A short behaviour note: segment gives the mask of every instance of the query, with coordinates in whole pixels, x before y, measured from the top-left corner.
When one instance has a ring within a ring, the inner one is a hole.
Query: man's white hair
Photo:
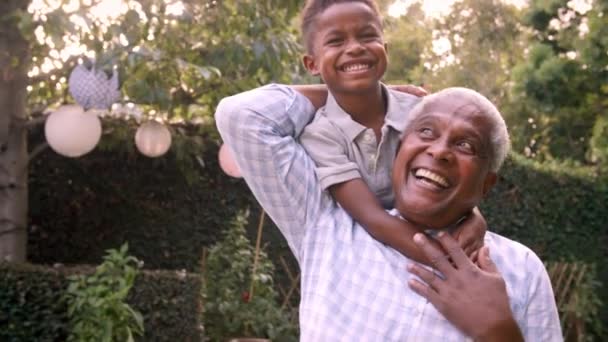
[[[491,145],[490,170],[495,173],[500,169],[510,149],[510,142],[509,135],[506,124],[501,114],[493,103],[481,94],[471,89],[460,87],[451,87],[426,96],[413,108],[409,115],[408,123],[412,123],[417,117],[426,112],[428,106],[439,101],[450,101],[456,99],[463,104],[453,112],[455,114],[466,107],[475,106],[476,112],[488,118],[490,125],[489,138]]]

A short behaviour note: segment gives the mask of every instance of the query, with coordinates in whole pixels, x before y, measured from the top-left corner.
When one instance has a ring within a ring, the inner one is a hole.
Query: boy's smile
[[[377,89],[378,83],[386,70],[387,56],[380,22],[370,7],[364,3],[356,2],[346,2],[332,5],[322,12],[316,20],[317,31],[314,35],[312,55],[304,55],[304,63],[306,67],[312,74],[320,76],[334,94],[345,93],[359,93]]]

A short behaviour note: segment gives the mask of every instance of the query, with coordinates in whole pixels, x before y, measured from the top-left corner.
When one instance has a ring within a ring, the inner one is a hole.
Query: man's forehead
[[[446,96],[442,97],[436,98],[424,104],[421,115],[431,113],[462,114],[467,114],[479,112],[479,107],[472,99],[461,96]]]

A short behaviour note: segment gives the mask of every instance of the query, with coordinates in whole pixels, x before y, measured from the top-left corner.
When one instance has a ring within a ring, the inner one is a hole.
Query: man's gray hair
[[[471,89],[460,87],[451,87],[426,96],[413,108],[409,115],[408,123],[412,123],[417,117],[426,112],[428,106],[440,100],[448,100],[457,99],[464,104],[455,110],[454,114],[466,107],[473,106],[476,108],[476,112],[488,118],[491,126],[489,133],[489,137],[491,145],[490,170],[495,173],[500,169],[510,149],[510,142],[509,135],[506,124],[501,114],[493,103],[481,94]]]

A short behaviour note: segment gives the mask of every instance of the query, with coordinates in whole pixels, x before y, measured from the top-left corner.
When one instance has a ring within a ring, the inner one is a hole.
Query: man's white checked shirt
[[[254,194],[284,235],[301,268],[300,339],[304,341],[465,341],[471,340],[448,322],[430,303],[409,289],[407,284],[410,276],[405,266],[412,261],[374,239],[333,201],[327,192],[322,192],[315,175],[313,162],[295,139],[314,115],[315,110],[306,98],[285,86],[271,85],[223,99],[216,110],[216,122],[222,138],[232,149],[243,176]],[[490,249],[492,258],[504,277],[507,285],[512,311],[527,341],[562,341],[561,330],[551,286],[546,270],[537,256],[525,246],[488,231],[484,242]]]

